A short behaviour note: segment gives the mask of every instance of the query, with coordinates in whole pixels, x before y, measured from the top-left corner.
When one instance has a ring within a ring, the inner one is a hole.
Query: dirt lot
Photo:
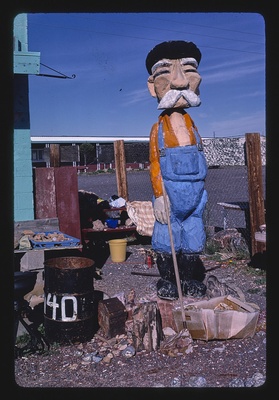
[[[212,274],[232,288],[239,288],[244,295],[246,302],[257,304],[260,310],[255,334],[252,338],[206,341],[193,339],[192,352],[176,356],[166,355],[160,349],[149,352],[145,350],[133,353],[134,349],[132,340],[128,333],[106,340],[100,328],[89,342],[69,345],[52,344],[49,351],[43,353],[27,354],[15,359],[14,366],[15,381],[19,391],[23,388],[167,388],[178,387],[182,388],[197,387],[226,388],[235,387],[261,387],[266,380],[266,274],[264,270],[247,266],[249,260],[239,260],[229,255],[202,256],[208,275]],[[141,273],[158,273],[156,265],[149,269],[145,262],[146,252],[151,245],[132,244],[127,246],[127,260],[122,263],[114,263],[108,258],[101,271],[100,279],[94,279],[94,289],[99,293],[105,293],[104,298],[117,296],[127,298],[131,289],[135,289],[136,303],[144,299],[156,299],[156,284],[158,277],[132,274],[132,272]]]

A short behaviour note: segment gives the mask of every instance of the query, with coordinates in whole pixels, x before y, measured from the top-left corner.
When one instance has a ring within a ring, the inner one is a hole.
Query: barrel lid
[[[45,267],[51,267],[61,269],[76,269],[92,267],[94,265],[94,261],[91,259],[83,257],[74,257],[70,256],[72,257],[62,257],[52,258],[45,261],[44,264]]]

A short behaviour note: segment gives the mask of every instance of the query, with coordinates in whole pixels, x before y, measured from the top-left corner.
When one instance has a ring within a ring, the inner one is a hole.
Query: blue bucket
[[[111,228],[116,228],[118,225],[118,219],[107,219],[106,222],[108,227]]]

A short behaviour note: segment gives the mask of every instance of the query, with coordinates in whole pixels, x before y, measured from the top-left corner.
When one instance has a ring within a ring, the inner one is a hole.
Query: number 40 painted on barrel
[[[75,296],[71,295],[67,295],[60,297],[59,295],[58,299],[55,294],[48,293],[47,296],[46,300],[44,304],[44,312],[46,315],[46,306],[48,306],[53,309],[52,310],[52,320],[56,320],[57,315],[56,311],[60,306],[61,308],[61,320],[64,321],[75,321],[77,318],[77,300]],[[71,316],[66,316],[66,301],[72,301],[72,309],[73,311]],[[60,305],[58,300],[62,300]],[[51,300],[52,297],[52,302]]]

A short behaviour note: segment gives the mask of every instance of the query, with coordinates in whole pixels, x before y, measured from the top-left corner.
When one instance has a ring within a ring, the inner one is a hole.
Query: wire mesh
[[[207,139],[203,139],[204,151],[208,166],[208,172],[205,183],[205,188],[208,194],[208,200],[204,214],[204,222],[206,227],[213,227],[215,232],[225,228],[235,228],[242,232],[243,237],[248,241],[250,240],[249,223],[249,204],[248,181],[248,173],[246,164],[245,145],[245,138],[229,138]],[[148,143],[125,143],[125,151],[127,174],[127,181],[129,201],[145,201],[152,200],[153,193],[149,176],[149,154]],[[112,195],[117,193],[114,159],[113,152],[109,151],[109,160],[106,160],[106,154],[104,151],[99,153],[99,157],[104,156],[98,160],[102,162],[103,172],[109,170],[112,177],[108,178],[108,174],[95,175],[95,192],[102,198],[107,199]],[[262,161],[262,174],[264,193],[265,199],[265,139],[261,137]],[[223,203],[230,204],[226,208]],[[84,189],[84,188],[81,183],[79,188]],[[107,165],[105,161],[110,161]],[[83,179],[80,175],[79,180]]]

